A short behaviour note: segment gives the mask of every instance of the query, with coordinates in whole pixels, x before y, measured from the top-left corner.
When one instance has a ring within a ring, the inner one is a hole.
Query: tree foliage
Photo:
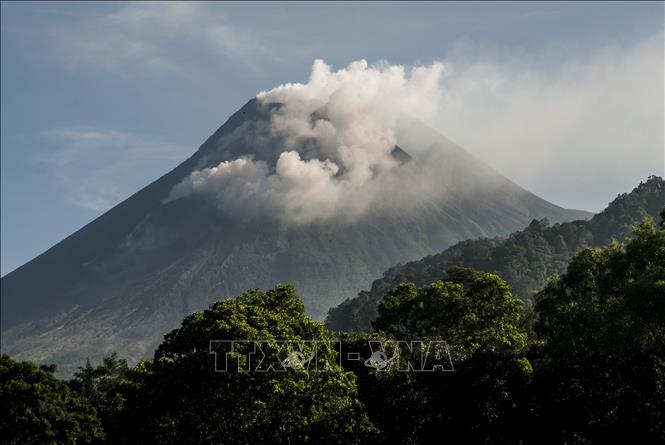
[[[375,329],[388,332],[397,338],[443,338],[453,346],[470,354],[480,350],[491,352],[506,350],[519,351],[526,345],[526,335],[518,330],[519,321],[523,304],[519,299],[514,298],[507,283],[496,275],[478,272],[470,269],[455,268],[448,270],[449,279],[435,282],[419,289],[412,283],[404,283],[387,293],[378,309],[379,316],[374,324]]]
[[[87,444],[103,438],[104,434],[94,408],[86,399],[69,390],[66,384],[54,376],[55,366],[36,366],[29,362],[16,361],[3,354],[0,358],[0,399],[2,403],[2,414],[0,418],[0,442],[6,444],[26,445],[31,444],[38,445]]]
[[[354,347],[369,355],[368,342],[407,339],[422,339],[446,341],[455,372],[401,372],[394,367],[386,371],[370,372],[352,361],[344,365],[357,372],[362,400],[366,405],[371,419],[379,430],[378,443],[431,443],[431,438],[455,440],[464,436],[465,443],[480,443],[490,440],[494,443],[512,442],[519,434],[517,395],[529,377],[532,368],[524,355],[527,335],[519,329],[522,302],[513,297],[507,284],[495,275],[459,268],[448,271],[449,279],[419,288],[412,283],[402,284],[388,293],[379,307],[379,316],[374,325],[378,332],[371,334],[348,334]]]
[[[665,202],[665,182],[661,177],[651,176],[631,192],[618,195],[607,208],[588,221],[583,220],[551,225],[545,220],[539,221],[535,220],[525,229],[514,233],[504,239],[480,239],[463,241],[438,254],[388,269],[381,278],[374,281],[370,291],[361,291],[357,298],[347,300],[329,311],[326,323],[329,328],[335,330],[371,330],[371,322],[376,319],[378,305],[386,292],[404,282],[412,282],[419,286],[423,286],[446,277],[446,270],[455,266],[468,267],[496,274],[508,282],[516,296],[527,303],[527,309],[532,302],[532,294],[546,284],[550,276],[561,273],[565,270],[568,259],[581,247],[602,246],[614,239],[620,240],[630,235],[633,225],[649,217],[656,219]]]
[[[325,343],[331,341],[323,325],[305,315],[303,305],[291,286],[278,286],[270,291],[250,291],[235,299],[216,302],[209,310],[194,313],[186,318],[180,327],[167,335],[152,360],[142,362],[130,372],[134,387],[127,394],[123,443],[189,444],[216,443],[252,444],[261,443],[358,443],[370,429],[362,404],[357,398],[355,375],[339,368],[336,349],[317,350],[317,366],[327,367],[328,373],[311,369],[289,370],[285,372],[246,372],[248,356],[241,352],[230,355],[228,372],[215,372],[215,359],[210,353],[210,340],[260,340],[263,352],[269,356],[277,353],[282,345],[279,340],[298,342],[315,340]],[[311,356],[310,344],[304,343],[303,356]]]
[[[614,242],[604,249],[583,249],[570,260],[565,275],[553,278],[536,297],[536,308],[541,315],[535,328],[543,343],[538,352],[539,390],[543,401],[542,428],[551,430],[551,437],[558,442],[589,443],[648,443],[665,442],[665,230],[648,219],[635,229],[633,237],[624,244]]]
[[[68,384],[72,390],[86,399],[95,407],[100,421],[107,435],[107,443],[117,443],[117,434],[124,429],[119,421],[124,408],[125,400],[124,392],[132,383],[128,380],[129,369],[127,361],[118,357],[117,353],[113,353],[104,359],[102,364],[94,367],[88,361],[85,367],[80,367]]]

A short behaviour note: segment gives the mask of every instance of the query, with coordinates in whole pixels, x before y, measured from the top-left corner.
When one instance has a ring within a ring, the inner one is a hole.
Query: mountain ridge
[[[376,308],[385,292],[401,282],[413,282],[420,287],[446,276],[446,269],[457,266],[469,267],[499,275],[511,285],[515,294],[523,300],[529,301],[533,291],[544,285],[547,278],[554,274],[563,272],[567,261],[580,246],[603,246],[613,239],[621,239],[630,234],[634,224],[647,217],[657,219],[665,206],[665,180],[656,176],[651,176],[628,193],[619,194],[605,209],[588,220],[557,223],[552,226],[545,220],[533,220],[525,229],[512,233],[508,238],[484,238],[463,241],[441,252],[416,261],[397,265],[384,271],[381,277],[372,282],[370,290],[360,292],[357,297],[347,300],[329,311],[326,323],[329,328],[335,330],[366,330],[371,328],[371,322],[377,317]]]

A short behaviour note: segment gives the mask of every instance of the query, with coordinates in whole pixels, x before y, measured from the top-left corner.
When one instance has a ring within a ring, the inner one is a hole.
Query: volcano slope
[[[273,171],[288,140],[265,130],[281,106],[254,98],[234,114],[189,159],[36,258],[2,278],[2,351],[14,357],[58,364],[63,375],[69,375],[77,366],[116,351],[133,361],[149,356],[165,332],[177,326],[185,315],[208,306],[212,302],[252,288],[268,288],[277,283],[294,283],[311,316],[322,319],[330,308],[347,299],[390,266],[438,252],[463,239],[504,236],[527,225],[533,219],[547,218],[553,222],[589,218],[586,212],[563,209],[529,193],[432,130],[416,122],[406,122],[396,129],[397,145],[388,153],[401,186],[376,185],[389,191],[367,202],[361,215],[335,206],[333,218],[288,224],[264,209],[245,213],[255,205],[252,196],[232,202],[207,193],[181,193],[188,183],[191,190],[196,172],[209,171],[241,157]],[[306,143],[295,148],[304,159],[315,159]],[[311,116],[313,122],[326,121],[325,112]],[[331,172],[332,181],[345,172]]]

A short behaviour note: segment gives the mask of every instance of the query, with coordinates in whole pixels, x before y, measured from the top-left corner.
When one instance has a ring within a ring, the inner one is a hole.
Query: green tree
[[[54,376],[55,366],[36,366],[32,363],[12,360],[8,355],[2,355],[0,359],[0,399],[2,403],[2,415],[0,419],[0,442],[4,444],[14,444],[21,445],[30,444],[41,445],[84,444],[91,443],[98,439],[102,439],[104,435],[94,408],[84,399],[69,390],[66,384]]]
[[[303,305],[291,286],[279,286],[269,291],[250,291],[237,298],[217,302],[208,310],[194,313],[185,319],[180,328],[168,333],[152,360],[143,361],[129,373],[134,386],[127,392],[124,426],[125,432],[124,443],[186,444],[231,443],[237,444],[340,443],[359,443],[371,428],[357,395],[355,375],[339,367],[337,353],[334,347],[324,347],[331,341],[323,325],[306,316]],[[253,351],[253,346],[238,343],[228,362],[224,361],[226,348],[217,354],[218,366],[223,362],[230,364],[226,372],[215,372],[215,356],[210,354],[211,340],[226,340],[261,341],[260,347],[266,356],[274,358],[281,348],[293,348],[292,352],[301,352],[303,357],[311,358],[316,347],[316,365],[321,372],[307,367],[315,362],[281,372],[245,372],[250,363],[247,353]],[[280,340],[289,340],[294,344],[283,344]],[[320,342],[315,345],[302,340]]]
[[[485,352],[518,351],[526,346],[526,334],[518,329],[523,303],[513,296],[507,283],[496,275],[463,268],[454,268],[447,271],[448,279],[444,281],[438,281],[418,289],[413,283],[403,283],[386,294],[378,309],[379,315],[373,326],[376,330],[388,332],[397,338],[441,337],[447,341],[460,358],[470,355],[480,350]]]
[[[86,399],[96,410],[102,426],[107,433],[106,442],[111,443],[117,443],[115,435],[124,428],[118,423],[122,415],[125,400],[124,393],[131,383],[128,379],[129,369],[126,360],[120,359],[115,352],[104,359],[103,364],[93,367],[88,360],[85,367],[80,367],[68,384],[71,389]]]
[[[651,219],[635,227],[632,239],[623,244],[614,242],[603,249],[582,249],[571,260],[564,275],[552,279],[536,297],[536,308],[541,316],[535,327],[543,343],[536,364],[536,397],[543,401],[537,428],[553,443],[665,443],[665,229],[656,227]]]
[[[380,430],[380,443],[430,443],[435,437],[442,441],[464,438],[464,443],[512,443],[519,437],[519,425],[523,414],[515,401],[529,379],[531,366],[522,353],[526,345],[526,334],[519,329],[522,303],[513,297],[507,284],[496,275],[458,268],[446,271],[450,279],[419,288],[410,283],[403,284],[387,293],[378,309],[379,316],[373,326],[380,332],[355,336],[356,343],[384,337],[402,340],[442,340],[447,341],[455,372],[399,372],[393,367],[386,372],[363,369],[356,364],[345,362],[345,366],[355,369],[359,377],[359,387],[371,419]]]

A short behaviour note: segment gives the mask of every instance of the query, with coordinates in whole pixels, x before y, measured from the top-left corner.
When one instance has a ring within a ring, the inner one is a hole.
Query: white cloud
[[[92,128],[54,128],[43,133],[43,145],[37,160],[48,165],[66,188],[69,200],[80,207],[97,212],[107,210],[144,186],[147,178],[156,179],[168,169],[173,167],[186,158],[190,153],[191,149],[174,144],[161,142],[153,138],[120,131]]]
[[[244,157],[194,172],[173,190],[170,199],[177,199],[193,193],[206,193],[215,196],[221,209],[228,214],[244,218],[256,217],[258,213],[286,224],[306,224],[333,219],[340,221],[355,220],[383,201],[396,205],[397,188],[408,168],[400,169],[400,164],[391,153],[397,143],[395,129],[398,119],[403,115],[427,118],[435,114],[440,95],[440,79],[443,69],[442,64],[414,68],[408,72],[403,66],[392,66],[386,63],[370,66],[363,60],[351,63],[347,68],[334,71],[321,60],[316,60],[307,84],[285,84],[257,96],[262,103],[280,103],[284,105],[272,113],[268,131],[265,135],[256,126],[245,129],[256,147],[256,153],[267,151],[261,145],[272,145],[277,154],[274,165],[263,159],[254,160],[249,153]]]
[[[625,48],[610,46],[598,49],[584,57],[564,57],[556,63],[542,63],[548,55],[504,54],[499,57],[486,56],[470,58],[459,52],[446,63],[447,70],[444,76],[442,103],[435,125],[441,132],[532,191],[545,193],[545,198],[592,209],[602,209],[607,202],[598,202],[598,196],[606,195],[608,201],[618,192],[629,190],[649,174],[664,174],[664,69],[663,32]]]
[[[137,72],[151,76],[180,74],[185,73],[190,66],[189,56],[199,51],[205,60],[221,56],[242,64],[249,68],[256,68],[259,60],[273,57],[264,42],[267,38],[249,30],[238,28],[227,22],[220,8],[213,8],[194,2],[130,2],[121,5],[117,10],[85,21],[78,25],[66,28],[55,34],[56,54],[72,68],[93,67],[110,71],[117,75],[126,75]]]

